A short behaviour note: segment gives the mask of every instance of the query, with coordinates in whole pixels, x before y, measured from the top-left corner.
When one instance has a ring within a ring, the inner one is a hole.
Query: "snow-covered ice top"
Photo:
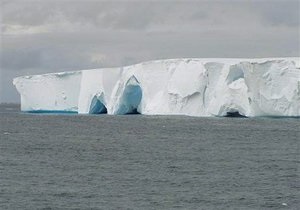
[[[238,59],[222,59],[218,58],[200,59],[174,59],[150,61],[128,66],[116,68],[106,68],[28,76],[15,78],[13,82],[21,96],[21,111],[50,111],[77,112],[81,114],[107,113],[112,114],[124,114],[136,112],[151,115],[172,115],[170,114],[197,116],[225,116],[234,112],[248,117],[257,116],[300,116],[300,57],[288,58]]]

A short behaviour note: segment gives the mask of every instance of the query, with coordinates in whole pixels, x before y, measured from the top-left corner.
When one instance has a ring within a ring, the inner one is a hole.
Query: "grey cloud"
[[[142,29],[149,25],[158,23],[171,24],[186,20],[219,19],[226,19],[230,14],[234,16],[236,12],[242,11],[239,18],[243,18],[243,14],[250,13],[259,15],[265,23],[275,25],[282,25],[295,26],[299,25],[299,1],[290,0],[286,1],[276,0],[272,1],[268,0],[262,1],[233,1],[200,1],[174,2],[170,1],[158,2],[152,2],[124,1],[120,2],[102,1],[18,1],[5,4],[3,10],[3,15],[4,23],[30,25],[41,25],[51,20],[56,16],[61,15],[71,22],[90,23],[94,24],[100,27],[120,29],[124,28],[133,29]]]
[[[71,22],[90,23],[107,28],[117,27],[126,28],[142,28],[150,22],[152,17],[154,17],[153,10],[153,4],[146,3],[130,2],[124,3],[120,2],[98,1],[77,1],[73,2],[67,1],[50,1],[40,2],[31,1],[27,2],[15,2],[5,5],[3,10],[4,14],[3,15],[4,23],[11,24],[18,24],[35,26],[36,25],[42,25],[53,20],[53,18],[61,16]],[[157,3],[156,6],[160,6]]]
[[[91,51],[91,48],[74,48],[70,45],[66,45],[62,47],[55,47],[38,48],[38,46],[34,46],[37,48],[17,50],[15,49],[5,50],[2,54],[2,68],[8,71],[15,71],[16,73],[20,73],[22,69],[36,69],[36,73],[44,73],[48,71],[58,71],[69,70],[82,69],[93,68],[105,65],[98,62],[93,62],[90,58],[88,52]]]
[[[3,18],[5,24],[18,24],[32,26],[42,25],[53,21],[53,19],[59,21],[59,17],[71,22],[83,23],[84,24],[89,23],[101,28],[116,29],[143,29],[152,24],[163,24],[167,25],[177,23],[186,20],[195,20],[204,18],[207,16],[204,8],[199,8],[199,3],[195,2],[181,3],[172,4],[171,2],[140,2],[136,1],[122,2],[98,1],[77,1],[73,2],[65,1],[58,1],[30,2],[13,2],[6,5],[3,10]],[[206,2],[205,6],[210,6]]]
[[[9,70],[17,70],[25,68],[33,68],[38,67],[42,64],[40,61],[41,54],[39,50],[36,49],[32,51],[26,50],[27,51],[19,50],[5,50],[2,54],[2,68]]]
[[[275,26],[282,25],[296,27],[300,25],[300,1],[296,0],[297,1],[291,0],[293,1],[280,1],[278,0],[273,2],[269,1],[265,2],[260,2],[253,5],[254,9],[260,13],[265,23],[268,24]]]
[[[12,1],[3,5],[3,12],[2,16],[3,18],[3,22],[7,24],[11,24],[32,25],[41,25],[45,23],[49,17],[53,16],[56,12],[54,7],[49,5],[49,1],[43,4],[39,2],[21,2],[17,1],[17,2]]]

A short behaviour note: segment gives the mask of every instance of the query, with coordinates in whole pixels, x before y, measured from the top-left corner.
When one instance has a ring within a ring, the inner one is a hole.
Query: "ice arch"
[[[142,98],[142,90],[139,83],[135,77],[133,75],[127,82],[124,89],[122,96],[120,98],[119,105],[115,112],[115,114],[121,115],[124,114],[134,114],[139,113],[138,109]]]
[[[246,118],[246,116],[242,114],[238,111],[230,111],[226,113],[225,117],[242,118]]]
[[[244,111],[243,108],[233,104],[224,104],[219,111],[219,112],[217,116],[232,117],[246,117],[245,113],[245,109]]]
[[[89,110],[89,114],[96,114],[107,113],[107,110],[105,106],[100,100],[97,96],[94,96],[91,102]]]

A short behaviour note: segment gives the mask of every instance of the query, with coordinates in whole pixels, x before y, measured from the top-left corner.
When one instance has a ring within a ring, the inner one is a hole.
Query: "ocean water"
[[[225,209],[300,209],[300,180],[299,176],[300,156],[299,152],[300,132],[300,118],[201,118],[178,116],[151,116],[133,115],[119,116],[97,115],[89,116],[69,114],[60,115],[50,114],[31,114],[21,113],[18,106],[8,105],[0,105],[0,209],[147,209],[202,209],[206,210]]]

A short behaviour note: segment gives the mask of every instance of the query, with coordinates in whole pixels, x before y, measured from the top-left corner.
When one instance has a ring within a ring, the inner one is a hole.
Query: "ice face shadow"
[[[142,90],[139,84],[140,83],[135,82],[132,84],[127,84],[125,88],[122,96],[119,102],[119,104],[118,108],[116,112],[117,115],[132,114],[139,114],[138,108],[141,102],[142,96]]]
[[[105,114],[107,113],[107,109],[103,103],[95,96],[94,96],[91,103],[90,108],[89,114]]]
[[[225,117],[236,118],[248,118],[246,116],[242,115],[237,111],[235,112],[227,112],[225,116]]]

